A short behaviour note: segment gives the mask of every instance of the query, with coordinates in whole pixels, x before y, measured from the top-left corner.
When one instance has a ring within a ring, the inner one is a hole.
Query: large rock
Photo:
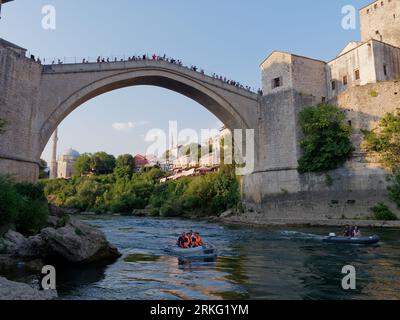
[[[58,229],[52,228],[47,228],[41,231],[40,236],[46,245],[46,255],[52,258],[64,260],[71,263],[84,263],[107,262],[113,262],[121,256],[116,247],[109,243],[103,233],[94,227],[80,221],[71,218],[66,225],[67,226]]]
[[[0,278],[0,300],[50,300],[58,298],[56,290],[50,290],[40,291],[35,289],[28,285],[23,283],[13,282],[1,277]]]
[[[15,254],[16,255],[23,258],[44,258],[47,256],[48,252],[48,247],[46,242],[41,235],[37,235],[28,238],[16,249]]]
[[[8,253],[13,254],[17,252],[18,248],[25,244],[27,240],[23,235],[19,233],[12,230],[9,230],[3,237],[3,245],[5,246],[4,250]]]

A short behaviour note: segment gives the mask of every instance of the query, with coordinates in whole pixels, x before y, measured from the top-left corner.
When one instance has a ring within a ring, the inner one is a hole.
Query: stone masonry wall
[[[379,0],[360,10],[361,28],[361,37],[363,42],[373,39],[391,44],[397,47],[400,47],[400,0]]]
[[[301,150],[298,144],[301,138],[301,131],[298,125],[298,114],[306,106],[315,104],[315,98],[302,95],[297,92],[286,93],[287,97],[269,96],[263,98],[262,109],[266,111],[273,111],[271,115],[263,113],[266,139],[266,154],[263,159],[267,161],[266,169],[243,178],[243,196],[245,207],[254,214],[246,215],[246,219],[254,221],[265,222],[271,219],[287,219],[318,220],[323,219],[366,218],[371,215],[370,208],[380,201],[384,201],[395,210],[394,206],[387,198],[387,173],[379,164],[374,157],[370,158],[361,152],[361,129],[373,129],[379,120],[385,113],[394,111],[400,107],[399,91],[400,87],[399,82],[393,81],[352,88],[338,96],[336,100],[330,101],[346,111],[348,118],[354,129],[353,141],[358,148],[353,158],[342,168],[329,172],[329,179],[327,174],[311,174],[300,175],[297,171],[297,161],[301,155]],[[292,168],[279,167],[280,159],[286,164],[290,164]],[[277,111],[282,110],[282,118],[277,118]],[[274,158],[271,152],[277,152],[279,157]],[[297,144],[290,140],[295,136]],[[271,159],[275,159],[273,163],[268,163]],[[286,163],[285,157],[291,161]]]
[[[35,156],[36,146],[33,137],[37,136],[38,129],[35,126],[35,121],[37,114],[37,105],[41,73],[41,66],[19,54],[14,50],[0,45],[0,118],[6,120],[5,132],[0,135],[0,172],[12,175],[17,175],[20,180],[34,181],[37,178],[31,179],[37,171],[37,161]]]

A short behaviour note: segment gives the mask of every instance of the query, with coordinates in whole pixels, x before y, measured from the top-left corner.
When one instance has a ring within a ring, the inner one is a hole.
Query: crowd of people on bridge
[[[169,57],[165,54],[161,56],[156,54],[150,56],[146,54],[141,55],[134,55],[127,58],[118,59],[117,57],[112,58],[99,56],[97,57],[96,62],[100,64],[105,63],[120,62],[143,61],[164,61],[178,66],[187,68],[195,72],[205,75],[205,70],[194,65],[189,66],[185,66],[181,60]],[[232,86],[249,91],[250,92],[254,92],[250,86],[246,86],[237,81],[232,80],[214,73],[211,76],[212,78]],[[52,61],[52,65],[59,64],[63,64],[62,60],[58,59],[57,62],[54,60]],[[90,59],[84,58],[83,57],[82,62],[84,64],[90,63]],[[260,95],[264,95],[261,89],[256,92]],[[38,57],[38,62],[42,63],[41,62]]]

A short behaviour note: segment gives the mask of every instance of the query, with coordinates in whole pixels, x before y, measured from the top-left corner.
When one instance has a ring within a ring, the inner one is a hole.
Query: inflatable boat
[[[166,248],[165,251],[169,253],[179,257],[180,258],[213,258],[217,257],[218,253],[216,248],[212,245],[211,244],[207,244],[200,247],[192,248],[181,248],[177,246],[171,246]]]
[[[364,245],[368,245],[377,244],[380,240],[380,238],[376,235],[372,235],[374,236],[364,237],[358,237],[356,238],[348,237],[330,236],[323,238],[323,241],[328,243],[343,244],[351,244]]]

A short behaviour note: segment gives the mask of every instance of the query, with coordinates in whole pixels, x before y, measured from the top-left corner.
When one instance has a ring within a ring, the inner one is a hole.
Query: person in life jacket
[[[192,240],[194,237],[194,241],[195,247],[198,247],[203,246],[203,241],[199,233],[194,233]]]
[[[177,244],[180,248],[185,248],[183,249],[191,248],[192,241],[191,240],[191,236],[187,233],[183,233],[178,239]]]
[[[177,245],[181,248],[185,248],[185,249],[189,248],[193,248],[201,246],[203,246],[203,241],[199,233],[191,231],[190,232],[184,233],[178,238]]]

